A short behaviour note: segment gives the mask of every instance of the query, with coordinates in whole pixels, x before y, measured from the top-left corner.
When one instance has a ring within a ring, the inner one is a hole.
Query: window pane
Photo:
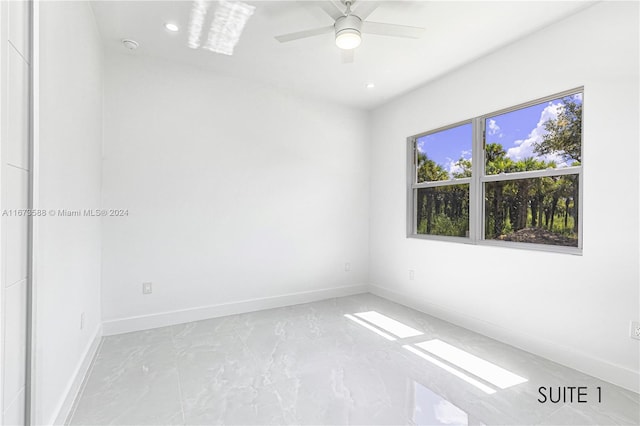
[[[485,171],[486,175],[553,168],[560,168],[581,165],[582,113],[582,94],[579,93],[485,119]]]
[[[485,183],[485,239],[490,239],[541,244],[578,247],[578,175],[558,176],[515,180]]]
[[[469,221],[469,184],[462,184],[418,189],[417,192],[417,233],[422,234],[451,236],[468,237]]]
[[[470,123],[422,136],[416,140],[417,152],[417,163],[416,172],[417,182],[438,181],[471,176],[472,140],[472,130],[471,123]]]

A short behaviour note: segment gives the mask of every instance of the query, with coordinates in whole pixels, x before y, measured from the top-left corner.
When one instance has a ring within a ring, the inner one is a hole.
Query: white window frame
[[[561,168],[520,172],[492,175],[485,175],[485,140],[486,132],[485,125],[488,118],[580,93],[583,99],[583,117],[584,115],[584,86],[572,89],[507,108],[408,137],[407,142],[407,238],[445,241],[479,245],[503,247],[581,255],[583,247],[583,225],[584,221],[583,210],[584,200],[583,196],[584,134],[581,143],[581,165]],[[485,183],[544,177],[562,176],[563,175],[578,175],[578,246],[574,247],[485,239]],[[451,179],[444,181],[417,182],[417,140],[422,137],[470,123],[472,127],[472,178]],[[417,194],[419,189],[461,184],[469,184],[469,237],[462,237],[422,234],[417,234]]]

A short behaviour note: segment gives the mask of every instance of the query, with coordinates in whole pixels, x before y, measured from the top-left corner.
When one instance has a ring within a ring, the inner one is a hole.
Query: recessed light
[[[373,83],[367,83],[365,87],[368,89],[372,89],[375,88],[375,84]]]
[[[123,46],[130,50],[134,50],[138,48],[139,46],[138,42],[135,41],[130,39],[123,39],[122,41],[121,39]]]
[[[179,27],[176,24],[172,23],[165,23],[164,25],[167,30],[172,32],[176,32],[179,31]]]

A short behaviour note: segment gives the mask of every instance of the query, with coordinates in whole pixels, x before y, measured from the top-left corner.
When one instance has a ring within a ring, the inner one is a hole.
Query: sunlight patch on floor
[[[403,348],[439,367],[459,378],[474,386],[479,389],[488,394],[494,394],[496,391],[483,383],[456,369],[451,366],[440,361],[421,351],[410,345],[403,345]]]
[[[345,314],[344,316],[349,319],[366,328],[391,341],[397,340],[396,339],[396,338],[363,321],[349,314]]]
[[[354,315],[402,339],[415,336],[422,335],[423,333],[398,321],[391,318],[376,311],[367,311],[369,312],[355,313]]]
[[[492,384],[502,389],[505,389],[528,381],[528,379],[522,377],[492,363],[438,339],[434,339],[426,342],[417,343],[416,346]]]

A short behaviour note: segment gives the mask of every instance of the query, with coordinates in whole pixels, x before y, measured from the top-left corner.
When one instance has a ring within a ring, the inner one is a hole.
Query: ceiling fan
[[[424,33],[424,28],[385,23],[366,21],[367,17],[379,6],[378,2],[357,0],[340,0],[345,8],[344,12],[334,1],[323,1],[319,6],[335,21],[333,25],[276,36],[276,40],[282,43],[334,32],[336,45],[343,50],[343,62],[353,62],[353,50],[360,45],[362,40],[361,33],[395,37],[418,38]],[[355,2],[359,4],[353,12],[351,9]]]

